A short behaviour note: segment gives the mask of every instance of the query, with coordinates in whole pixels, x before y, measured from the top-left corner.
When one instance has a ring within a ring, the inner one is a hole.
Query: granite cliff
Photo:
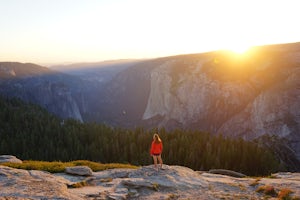
[[[2,62],[0,65],[0,93],[5,96],[19,98],[27,102],[37,104],[45,108],[50,112],[55,114],[63,118],[73,118],[83,122],[80,106],[84,100],[81,93],[77,91],[82,89],[81,88],[83,84],[81,80],[74,77],[51,70],[45,67],[27,63],[27,64],[8,62]]]

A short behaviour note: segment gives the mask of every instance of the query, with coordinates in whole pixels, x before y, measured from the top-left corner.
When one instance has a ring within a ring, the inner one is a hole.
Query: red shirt
[[[151,147],[150,153],[151,155],[156,154],[161,154],[163,149],[163,147],[162,142],[157,143],[154,141],[153,140]]]

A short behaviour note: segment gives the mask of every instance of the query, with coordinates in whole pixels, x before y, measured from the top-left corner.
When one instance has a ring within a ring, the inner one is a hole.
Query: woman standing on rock
[[[155,169],[158,170],[157,164],[157,160],[159,161],[160,167],[161,169],[162,167],[163,162],[161,156],[161,155],[163,148],[162,140],[160,138],[158,134],[154,134],[153,139],[151,146],[151,148],[150,153],[153,158],[154,162]]]

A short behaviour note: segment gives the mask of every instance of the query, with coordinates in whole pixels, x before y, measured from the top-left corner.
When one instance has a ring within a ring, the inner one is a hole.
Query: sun
[[[234,45],[227,49],[237,54],[245,54],[250,48],[250,46],[246,45],[242,45],[236,44],[238,45]]]

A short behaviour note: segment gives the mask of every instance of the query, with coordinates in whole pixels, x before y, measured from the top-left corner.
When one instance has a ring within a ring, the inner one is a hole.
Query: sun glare
[[[228,48],[229,50],[237,54],[242,54],[246,53],[249,49],[251,47],[244,45],[237,45],[235,46],[234,46],[230,48]]]

